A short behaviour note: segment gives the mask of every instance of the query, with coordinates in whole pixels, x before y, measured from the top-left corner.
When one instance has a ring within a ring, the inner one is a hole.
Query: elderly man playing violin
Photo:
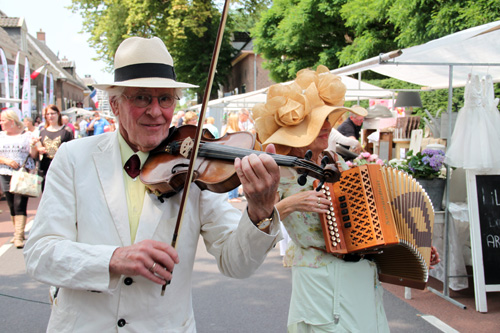
[[[228,204],[225,195],[202,190],[193,183],[184,206],[185,212],[175,247],[171,243],[182,197],[179,193],[160,201],[156,195],[147,191],[140,179],[137,167],[145,164],[149,153],[167,138],[174,109],[182,88],[195,87],[189,84],[176,81],[172,58],[161,39],[132,37],[123,41],[115,53],[115,82],[96,86],[109,92],[111,108],[119,120],[119,131],[72,141],[61,146],[48,174],[46,188],[24,252],[28,274],[37,280],[57,288],[48,328],[48,332],[192,332],[196,330],[191,297],[191,279],[198,240],[201,234],[207,249],[216,259],[221,273],[234,278],[247,278],[260,266],[267,254],[281,238],[278,214],[273,204],[280,177],[278,164],[267,154],[253,154],[234,161],[235,170],[243,186],[248,205],[243,213]],[[162,286],[167,284],[163,297],[161,292]]]

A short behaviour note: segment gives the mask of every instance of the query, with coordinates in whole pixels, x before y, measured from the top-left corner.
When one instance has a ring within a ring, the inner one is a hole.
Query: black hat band
[[[142,63],[136,64],[129,65],[116,69],[114,74],[115,82],[127,81],[128,80],[143,78],[149,78],[156,77],[169,79],[176,80],[176,76],[175,74],[174,67],[166,64],[154,63]]]

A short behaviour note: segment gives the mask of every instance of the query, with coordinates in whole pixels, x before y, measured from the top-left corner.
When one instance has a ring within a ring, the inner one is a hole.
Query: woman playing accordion
[[[284,258],[285,266],[292,266],[292,292],[288,320],[288,332],[346,332],[390,332],[382,301],[383,290],[379,281],[376,263],[354,254],[333,254],[326,251],[325,241],[319,214],[326,214],[331,203],[323,191],[316,191],[311,177],[303,187],[297,183],[299,176],[295,170],[283,170],[277,197],[277,206],[282,221],[291,239]],[[295,81],[289,85],[278,84],[270,87],[266,103],[257,105],[253,110],[258,138],[263,145],[274,144],[278,153],[303,158],[308,150],[312,152],[311,161],[321,165],[324,150],[328,147],[328,138],[332,127],[345,111],[365,116],[367,111],[361,107],[351,108],[343,107],[346,88],[339,77],[330,73],[325,66],[318,66],[316,71],[304,69],[298,72]],[[437,253],[433,253],[433,262],[438,263]]]

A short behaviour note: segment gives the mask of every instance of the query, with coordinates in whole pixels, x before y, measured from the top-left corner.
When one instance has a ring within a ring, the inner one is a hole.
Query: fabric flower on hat
[[[296,80],[289,84],[277,84],[270,87],[268,92],[266,104],[257,104],[253,110],[258,139],[264,145],[274,143],[278,154],[287,154],[292,147],[303,147],[309,145],[317,136],[326,118],[333,125],[343,113],[351,110],[342,106],[346,89],[339,76],[331,74],[325,66],[319,66],[316,71],[305,69],[298,71]]]
[[[305,95],[300,94],[299,90],[295,87],[291,85],[276,84],[271,86],[268,92],[266,104],[261,103],[256,105],[252,111],[255,120],[256,126],[259,130],[259,141],[264,142],[274,133],[280,128],[286,126],[292,126],[300,124],[310,111],[306,109]]]
[[[318,88],[320,95],[324,102],[328,105],[335,106],[339,106],[343,105],[345,101],[346,87],[342,82],[340,77],[336,75],[332,74],[324,74],[319,76]],[[328,68],[320,64],[317,69],[318,74],[325,73],[329,73]]]

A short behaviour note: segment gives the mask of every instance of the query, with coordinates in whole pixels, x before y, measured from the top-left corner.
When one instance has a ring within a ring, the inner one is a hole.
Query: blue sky
[[[112,82],[112,74],[105,72],[105,64],[101,61],[93,61],[92,58],[97,57],[97,53],[87,43],[88,35],[79,33],[82,29],[82,20],[80,16],[65,8],[71,4],[71,0],[0,0],[0,10],[10,17],[24,17],[30,34],[36,38],[36,34],[40,29],[46,33],[46,43],[56,55],[59,51],[59,59],[65,57],[69,60],[74,60],[76,65],[76,71],[79,76],[83,78],[86,74],[90,74],[99,83],[103,83]]]

